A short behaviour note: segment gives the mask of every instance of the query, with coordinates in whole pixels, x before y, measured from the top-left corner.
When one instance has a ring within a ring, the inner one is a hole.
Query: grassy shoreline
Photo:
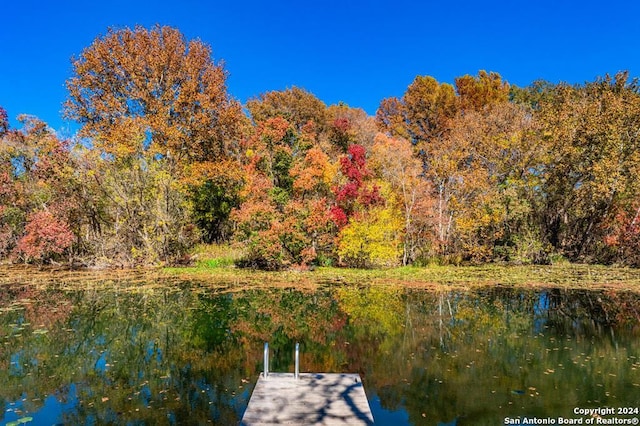
[[[241,269],[225,262],[201,262],[198,266],[186,267],[145,268],[123,270],[70,270],[65,268],[41,267],[18,265],[0,265],[0,285],[17,284],[36,284],[43,285],[59,283],[72,284],[90,284],[107,285],[111,283],[124,283],[148,287],[161,282],[194,282],[206,287],[244,288],[259,287],[295,287],[308,289],[331,285],[396,285],[411,288],[440,289],[470,289],[489,286],[524,288],[604,289],[640,293],[640,269],[581,264],[537,265],[518,266],[489,264],[480,266],[447,266],[405,267],[370,270],[322,267],[312,271],[287,271],[271,272]]]
[[[480,266],[448,266],[404,267],[370,270],[324,267],[311,271],[300,272],[296,271],[267,272],[261,271],[249,271],[231,268],[209,268],[203,267],[165,268],[162,273],[174,277],[187,277],[194,280],[231,279],[247,284],[254,283],[282,283],[295,284],[300,283],[362,285],[396,284],[411,287],[431,287],[472,288],[496,285],[503,286],[545,288],[554,287],[580,289],[611,289],[640,292],[640,269],[578,264],[544,265],[525,265],[521,266],[488,264]]]

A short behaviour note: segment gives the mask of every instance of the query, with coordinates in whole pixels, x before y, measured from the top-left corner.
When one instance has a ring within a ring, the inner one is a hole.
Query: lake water
[[[499,425],[563,419],[596,419],[576,410],[608,407],[628,411],[616,416],[600,412],[602,418],[634,418],[640,404],[640,295],[625,292],[545,290],[537,291],[489,288],[472,291],[432,291],[365,285],[358,287],[329,286],[316,291],[275,288],[237,291],[188,283],[153,285],[108,284],[40,289],[30,286],[3,286],[0,297],[0,424],[14,425],[31,420],[33,424],[128,424],[239,424],[262,366],[264,341],[271,343],[271,371],[293,371],[294,343],[301,342],[301,372],[360,372],[377,425]]]

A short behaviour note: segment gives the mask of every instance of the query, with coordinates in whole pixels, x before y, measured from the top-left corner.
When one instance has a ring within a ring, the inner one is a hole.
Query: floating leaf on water
[[[33,418],[31,417],[24,417],[15,421],[9,422],[5,425],[8,426],[17,426],[21,424],[27,423],[33,421]]]

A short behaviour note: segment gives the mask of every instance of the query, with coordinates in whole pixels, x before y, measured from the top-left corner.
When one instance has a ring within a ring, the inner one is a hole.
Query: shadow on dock
[[[291,373],[271,373],[265,378],[262,374],[255,387],[246,411],[240,424],[248,426],[285,424],[292,425],[373,425],[374,421],[359,374],[307,373],[300,374],[298,380]]]

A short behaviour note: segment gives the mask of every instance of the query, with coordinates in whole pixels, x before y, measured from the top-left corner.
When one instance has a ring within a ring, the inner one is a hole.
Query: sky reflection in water
[[[289,289],[248,290],[240,292],[204,289],[193,284],[142,289],[119,287],[112,290],[39,290],[23,286],[7,287],[0,298],[0,424],[32,419],[32,424],[238,424],[262,366],[262,342],[271,342],[271,371],[293,371],[294,342],[300,342],[302,371],[361,373],[376,424],[475,425],[503,424],[505,417],[572,417],[574,407],[638,406],[640,391],[639,296],[628,293],[551,290],[535,291],[489,288],[471,292],[433,292],[390,287],[330,287],[314,292]]]

